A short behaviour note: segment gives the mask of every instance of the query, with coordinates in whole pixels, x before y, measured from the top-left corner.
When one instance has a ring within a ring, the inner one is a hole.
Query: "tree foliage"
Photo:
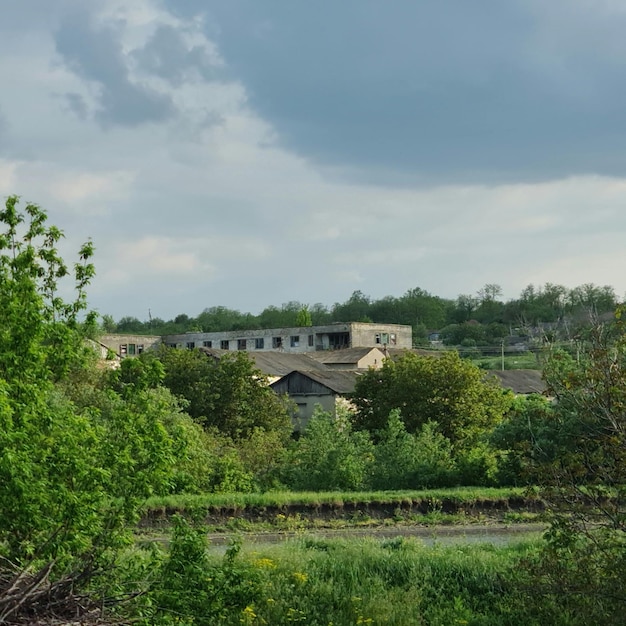
[[[398,409],[408,432],[415,433],[428,422],[434,422],[441,433],[457,447],[469,446],[498,423],[511,403],[511,395],[505,392],[493,381],[486,379],[483,372],[469,362],[463,360],[454,352],[447,352],[438,358],[421,356],[408,352],[397,360],[386,359],[379,370],[372,369],[358,377],[353,398],[356,409],[355,423],[357,427],[375,432],[383,428],[391,411]]]
[[[184,398],[187,402],[186,409],[191,417],[206,428],[213,427],[236,440],[248,438],[259,428],[268,431],[281,431],[286,438],[291,432],[291,423],[286,404],[266,385],[266,378],[243,352],[232,353],[216,359],[199,350],[180,350],[163,347],[157,355],[165,369],[164,384],[177,396]]]
[[[47,225],[47,216],[37,205],[29,204],[20,212],[18,197],[8,197],[0,221],[4,229],[0,237],[0,498],[0,554],[19,566],[45,564],[45,571],[52,576],[68,570],[94,571],[111,551],[125,541],[126,524],[135,520],[139,502],[155,490],[165,489],[173,459],[173,445],[158,416],[164,403],[140,394],[124,398],[110,391],[108,406],[80,402],[82,384],[68,385],[69,379],[90,368],[90,350],[83,339],[95,320],[93,314],[86,314],[86,288],[94,273],[91,242],[82,246],[72,273],[57,252],[56,245],[64,234],[56,227]],[[68,303],[60,297],[61,280],[73,276],[75,298]]]
[[[584,348],[575,359],[563,352],[556,352],[546,366],[545,375],[551,394],[555,397],[556,439],[559,443],[553,458],[541,466],[545,497],[550,503],[553,519],[547,535],[547,547],[530,571],[537,591],[558,599],[562,606],[579,617],[581,623],[624,623],[626,596],[624,585],[624,568],[626,564],[626,326],[622,317],[625,309],[619,308],[612,323],[596,323],[586,338]]]

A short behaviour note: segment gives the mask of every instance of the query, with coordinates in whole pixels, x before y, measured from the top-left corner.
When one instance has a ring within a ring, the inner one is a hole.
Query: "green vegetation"
[[[401,419],[408,432],[415,433],[430,422],[436,424],[438,430],[453,446],[468,447],[476,443],[483,433],[493,428],[500,420],[510,405],[512,397],[493,382],[485,380],[480,370],[451,351],[439,358],[424,357],[409,353],[396,360],[386,359],[379,370],[371,369],[358,378],[352,399],[356,407],[355,423],[361,428],[374,432],[383,428],[392,410],[399,410]]]
[[[182,313],[169,322],[156,317],[144,322],[134,317],[124,317],[116,323],[110,316],[103,317],[102,328],[108,332],[166,335],[195,331],[212,332],[316,325],[354,321],[403,324],[412,326],[415,346],[428,345],[429,334],[437,330],[445,346],[456,346],[465,356],[492,355],[500,351],[503,341],[508,352],[509,343],[525,343],[540,351],[546,342],[558,341],[569,347],[576,342],[581,328],[588,327],[595,316],[612,313],[616,308],[618,300],[612,287],[587,284],[571,289],[548,283],[542,287],[530,285],[523,290],[519,298],[505,302],[501,300],[502,291],[498,285],[488,283],[475,295],[462,294],[455,300],[441,298],[419,288],[410,289],[400,297],[388,296],[375,300],[357,290],[343,303],[336,303],[330,307],[317,303],[311,306],[293,301],[279,307],[272,305],[255,315],[217,306],[207,308],[195,318]]]
[[[535,557],[537,547],[533,544],[518,544],[507,547],[457,545],[453,548],[438,546],[426,548],[416,541],[400,538],[381,541],[365,540],[337,540],[305,538],[280,546],[243,552],[236,543],[223,556],[209,556],[203,531],[178,520],[169,554],[159,557],[159,577],[143,592],[137,617],[140,624],[280,624],[299,623],[316,625],[407,624],[584,624],[573,615],[561,612],[557,604],[532,605],[525,593],[524,562]]]
[[[626,333],[621,307],[610,321],[579,329],[575,353],[554,349],[545,365],[545,377],[555,400],[514,397],[485,381],[479,368],[451,352],[439,358],[407,355],[359,378],[354,409],[333,416],[319,411],[299,438],[290,437],[288,407],[265,386],[261,375],[241,353],[216,361],[199,351],[165,350],[115,364],[98,360],[88,341],[96,329],[95,316],[87,312],[86,289],[94,273],[91,242],[82,246],[72,274],[55,249],[62,235],[35,204],[20,210],[17,197],[9,197],[0,219],[0,622],[31,623],[50,616],[100,619],[105,607],[122,620],[143,624],[367,624],[566,624],[625,623],[626,607],[623,578],[626,556]],[[424,548],[410,541],[365,542],[305,540],[267,555],[243,554],[235,543],[221,559],[208,554],[205,527],[193,521],[229,511],[243,518],[282,518],[283,529],[300,528],[307,508],[350,514],[366,523],[367,508],[381,507],[396,520],[415,512],[437,522],[444,514],[490,506],[508,514],[508,520],[526,517],[512,505],[537,502],[547,503],[550,527],[542,543],[520,547]],[[589,286],[570,293],[549,286],[525,293],[522,311],[537,318],[543,306],[607,306],[615,301],[610,292]],[[486,285],[477,299],[459,297],[452,323],[467,329],[506,314],[496,285]],[[184,513],[175,521],[169,549],[133,547],[133,531],[141,515],[155,515],[159,509]],[[396,311],[440,319],[450,313],[443,302],[415,289]],[[363,319],[377,309],[358,291],[338,313]],[[321,320],[324,311],[291,303],[289,309],[304,322]],[[64,279],[74,280],[74,299],[64,301]],[[391,316],[397,303],[387,299],[378,309]],[[455,488],[415,492],[414,488]]]

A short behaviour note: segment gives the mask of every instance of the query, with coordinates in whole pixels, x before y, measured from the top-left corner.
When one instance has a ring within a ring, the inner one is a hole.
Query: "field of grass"
[[[184,565],[187,576],[184,586],[166,584],[168,614],[157,595],[150,607],[153,612],[147,624],[239,624],[278,625],[298,623],[312,626],[385,625],[391,626],[430,625],[499,625],[577,624],[576,620],[561,615],[549,605],[535,605],[520,565],[538,551],[538,541],[496,546],[489,544],[426,547],[417,540],[402,538],[382,540],[349,540],[301,538],[277,546],[249,547],[223,557],[213,554],[195,571]],[[189,538],[183,542],[185,563],[189,563]],[[179,576],[176,563],[172,573]],[[188,610],[195,616],[188,620]]]
[[[348,526],[363,527],[396,524],[419,524],[423,525],[479,523],[497,520],[509,523],[535,521],[543,510],[543,502],[536,493],[522,488],[489,488],[466,487],[461,488],[420,491],[358,492],[295,492],[281,491],[251,494],[244,493],[189,495],[152,498],[145,505],[142,527],[167,525],[171,517],[177,513],[202,519],[215,532],[242,531],[260,532],[266,530],[298,530],[308,528],[342,528]]]

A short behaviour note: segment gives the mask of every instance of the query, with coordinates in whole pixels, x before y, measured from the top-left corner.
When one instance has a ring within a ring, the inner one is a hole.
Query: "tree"
[[[295,325],[298,327],[309,327],[313,325],[311,313],[308,306],[304,304],[299,311],[296,317]]]
[[[407,353],[395,361],[387,358],[379,370],[371,369],[358,378],[352,399],[357,409],[355,420],[357,427],[375,432],[383,429],[392,410],[398,408],[408,433],[416,433],[427,421],[436,423],[441,433],[458,448],[466,447],[475,443],[479,436],[493,428],[501,419],[511,402],[511,395],[501,389],[497,383],[484,377],[484,373],[470,362],[462,360],[456,352],[446,352],[440,357],[428,357]]]
[[[554,459],[540,467],[544,486],[544,496],[550,504],[553,517],[547,536],[547,547],[531,571],[536,590],[555,597],[568,612],[577,615],[581,623],[623,623],[626,606],[626,592],[624,586],[624,572],[626,565],[626,325],[623,319],[625,308],[619,308],[612,323],[596,323],[588,334],[585,348],[576,360],[564,352],[555,352],[545,366],[545,379],[555,400],[556,436],[560,443]]]
[[[22,213],[17,196],[10,196],[0,214],[3,231],[0,235],[0,503],[0,555],[18,569],[24,589],[30,572],[41,586],[12,604],[3,595],[5,583],[11,580],[5,571],[0,574],[0,622],[44,598],[52,601],[67,597],[73,588],[107,566],[127,537],[128,524],[135,521],[140,501],[168,483],[173,457],[172,442],[144,397],[134,396],[131,402],[120,400],[108,415],[89,403],[78,405],[63,386],[75,373],[88,370],[91,351],[84,342],[84,336],[95,324],[95,315],[86,312],[86,288],[94,273],[91,242],[82,245],[73,271],[75,299],[67,303],[59,295],[62,279],[71,274],[55,247],[64,234],[55,226],[47,226],[47,216],[37,205],[27,204]]]
[[[288,436],[292,429],[291,422],[285,403],[268,387],[266,377],[256,368],[244,352],[228,354],[217,360],[198,350],[179,350],[163,346],[156,357],[163,363],[165,370],[164,384],[177,396],[184,398],[187,403],[186,409],[191,417],[206,428],[213,427],[236,440],[249,438],[258,427],[267,431],[278,431]],[[143,359],[155,358],[144,352]]]

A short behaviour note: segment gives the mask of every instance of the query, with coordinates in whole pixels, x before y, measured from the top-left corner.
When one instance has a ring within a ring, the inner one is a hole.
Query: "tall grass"
[[[527,489],[520,488],[460,487],[460,488],[413,491],[336,492],[300,492],[276,491],[261,493],[221,493],[197,495],[178,495],[149,498],[144,507],[144,512],[164,510],[179,511],[204,509],[216,511],[221,509],[232,510],[291,507],[297,506],[316,507],[327,505],[340,507],[349,504],[417,505],[422,502],[453,502],[469,505],[479,502],[494,502],[527,496]]]
[[[277,625],[299,623],[311,626],[383,624],[394,626],[431,625],[502,625],[577,624],[574,618],[562,615],[552,607],[534,606],[528,587],[519,573],[522,561],[537,552],[538,542],[496,547],[489,545],[466,545],[426,547],[415,540],[399,538],[384,541],[300,539],[258,551],[244,551],[236,557],[202,556],[204,570],[210,575],[196,577],[193,602],[179,605],[193,611],[194,615],[164,613],[153,602],[147,624],[254,624]],[[205,597],[207,606],[198,605],[197,597]],[[221,582],[228,579],[227,589]],[[182,591],[188,591],[189,581]]]

